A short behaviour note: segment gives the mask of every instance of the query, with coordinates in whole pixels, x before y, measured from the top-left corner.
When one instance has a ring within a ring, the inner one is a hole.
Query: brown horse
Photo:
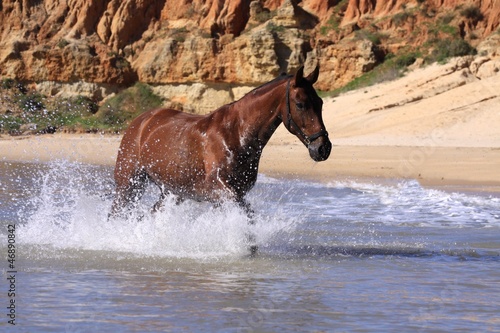
[[[252,212],[244,198],[256,182],[260,157],[263,149],[278,126],[283,122],[290,133],[296,135],[308,149],[312,160],[323,161],[329,157],[331,146],[322,118],[322,101],[312,86],[317,80],[319,73],[319,66],[307,77],[303,77],[303,66],[293,75],[283,75],[251,91],[238,101],[225,105],[205,116],[188,114],[170,109],[156,109],[142,114],[134,120],[124,134],[118,154],[114,176],[116,184],[116,196],[113,203],[111,215],[121,214],[129,204],[135,203],[142,197],[148,180],[153,181],[161,190],[160,200],[154,205],[155,211],[159,208],[167,192],[176,195],[179,201],[186,199],[219,203],[225,200],[232,200],[240,204],[250,216]]]

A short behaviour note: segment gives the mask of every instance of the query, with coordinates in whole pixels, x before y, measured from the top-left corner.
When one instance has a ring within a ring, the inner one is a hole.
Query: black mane
[[[274,79],[255,88],[248,92],[245,96],[256,91],[266,87],[269,85],[271,85],[277,82],[280,82],[286,79],[293,77],[293,75],[284,73],[282,73],[282,74]]]

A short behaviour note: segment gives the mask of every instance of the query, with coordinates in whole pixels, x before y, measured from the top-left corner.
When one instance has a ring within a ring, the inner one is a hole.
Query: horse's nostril
[[[326,150],[325,145],[323,145],[319,147],[319,152],[320,156],[325,156]]]
[[[322,142],[319,140],[311,145],[309,147],[309,152],[312,159],[319,162],[320,161],[325,161],[329,157],[331,150],[331,142],[327,139],[328,140]]]
[[[320,156],[321,156],[325,159],[327,159],[329,157],[331,150],[331,144],[330,142],[326,142],[326,143],[320,146],[319,148],[319,152]]]

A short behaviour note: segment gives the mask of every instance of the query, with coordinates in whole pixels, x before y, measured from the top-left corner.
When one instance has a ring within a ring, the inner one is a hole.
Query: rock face
[[[206,85],[205,91],[209,91],[217,84],[227,92],[230,100],[234,86],[254,86],[270,80],[283,72],[293,72],[302,64],[312,67],[317,61],[321,66],[321,73],[317,87],[323,90],[331,90],[343,85],[379,64],[386,54],[410,47],[422,45],[430,39],[445,38],[447,31],[467,40],[474,46],[485,44],[485,49],[498,53],[498,38],[490,38],[498,33],[500,22],[500,3],[496,0],[469,1],[467,5],[455,0],[401,1],[353,0],[332,1],[316,0],[240,0],[230,1],[208,0],[73,0],[52,0],[34,1],[5,0],[0,2],[0,76],[37,84],[44,93],[54,94],[70,92],[64,85],[72,87],[85,86],[84,93],[97,99],[104,98],[106,94],[139,81],[145,82],[157,87],[167,101],[182,100],[189,104],[188,94],[175,89],[160,89],[162,85],[181,85],[189,88],[194,84]],[[187,109],[202,112],[207,111],[188,105]]]

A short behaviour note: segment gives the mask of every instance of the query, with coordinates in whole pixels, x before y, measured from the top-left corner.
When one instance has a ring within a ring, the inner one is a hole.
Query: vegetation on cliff
[[[0,103],[4,109],[0,117],[0,133],[7,133],[12,135],[53,133],[57,131],[67,132],[90,133],[100,132],[107,133],[115,133],[124,129],[133,118],[145,111],[158,107],[162,105],[162,99],[154,93],[148,85],[142,83],[138,83],[131,87],[110,98],[100,106],[94,101],[84,96],[62,97],[47,97],[27,88],[20,83],[8,79],[2,81],[0,92]]]

